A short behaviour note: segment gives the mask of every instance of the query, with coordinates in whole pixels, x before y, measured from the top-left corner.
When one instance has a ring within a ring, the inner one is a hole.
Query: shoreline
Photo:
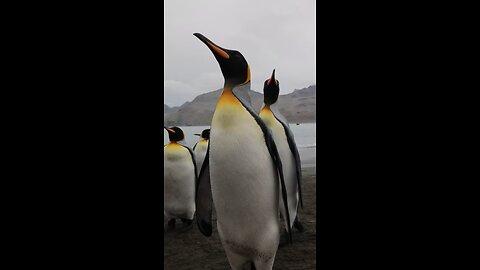
[[[311,147],[309,148],[300,148],[298,149],[300,157],[302,170],[305,168],[306,168],[316,167],[316,147]]]

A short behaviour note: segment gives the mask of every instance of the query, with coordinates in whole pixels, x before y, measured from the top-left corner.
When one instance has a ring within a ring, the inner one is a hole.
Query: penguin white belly
[[[288,201],[288,206],[290,218],[290,227],[292,227],[295,218],[297,214],[297,208],[299,203],[298,182],[297,184],[296,165],[295,160],[288,144],[288,142],[283,125],[276,119],[270,110],[262,110],[260,116],[271,132],[273,138],[277,147],[282,164]],[[279,204],[280,210],[285,221],[285,226],[287,226],[285,210],[284,204],[282,196],[279,196]]]
[[[197,170],[197,175],[199,174],[204,160],[206,155],[206,153],[208,146],[208,141],[204,140],[200,141],[199,141],[196,146],[194,151],[195,159]]]
[[[217,217],[217,227],[224,248],[231,264],[233,260],[254,260],[263,264],[272,265],[278,247],[279,239],[278,205],[279,189],[278,176],[273,162],[266,146],[263,132],[249,112],[243,107],[237,108],[217,106],[212,122],[209,163],[212,195]]]
[[[188,150],[182,146],[178,145],[167,145],[164,154],[164,215],[170,218],[178,218],[193,219],[195,211],[195,173],[192,158]]]

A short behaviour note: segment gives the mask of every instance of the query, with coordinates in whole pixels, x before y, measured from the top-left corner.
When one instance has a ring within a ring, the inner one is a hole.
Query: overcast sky
[[[242,53],[250,66],[252,89],[262,93],[264,81],[269,78],[274,68],[276,69],[276,77],[280,83],[280,94],[285,94],[316,83],[315,67],[316,69],[315,0],[164,0],[164,91],[165,105],[178,106],[200,94],[223,88],[224,80],[219,66],[211,51],[198,39],[192,33],[199,32],[223,48],[236,50]]]

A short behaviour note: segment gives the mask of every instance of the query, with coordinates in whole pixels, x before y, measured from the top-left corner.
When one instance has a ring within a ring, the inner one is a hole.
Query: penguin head
[[[270,105],[275,103],[278,99],[279,93],[279,84],[278,80],[275,79],[275,68],[269,80],[268,78],[264,83],[264,102],[266,105]]]
[[[202,131],[202,138],[204,138],[208,140],[209,140],[210,136],[210,129],[206,129]]]
[[[184,139],[184,135],[183,131],[179,128],[178,127],[174,127],[170,128],[164,127],[167,131],[169,135],[169,140],[172,142],[176,142],[180,141]]]
[[[203,130],[201,134],[195,134],[193,135],[200,136],[204,139],[209,140],[210,136],[210,129],[206,129],[204,130]]]
[[[232,88],[238,85],[246,83],[250,81],[250,71],[248,63],[240,52],[223,48],[217,45],[201,34],[199,33],[193,33],[198,38],[211,50],[219,64],[223,75],[225,80],[225,85]]]

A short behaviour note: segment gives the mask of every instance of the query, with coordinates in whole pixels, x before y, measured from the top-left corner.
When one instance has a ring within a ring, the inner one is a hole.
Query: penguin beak
[[[168,132],[175,133],[175,130],[168,128],[164,126],[164,130],[165,128]]]
[[[274,86],[276,85],[275,74],[275,69],[274,69],[270,79],[269,78],[268,85]]]
[[[200,136],[201,136],[201,134],[195,134],[193,135]]]
[[[211,41],[200,33],[194,33],[193,35],[197,37],[199,39],[205,44],[207,45],[217,59],[224,59],[226,60],[230,58],[229,54],[226,51],[226,50],[218,46]]]

